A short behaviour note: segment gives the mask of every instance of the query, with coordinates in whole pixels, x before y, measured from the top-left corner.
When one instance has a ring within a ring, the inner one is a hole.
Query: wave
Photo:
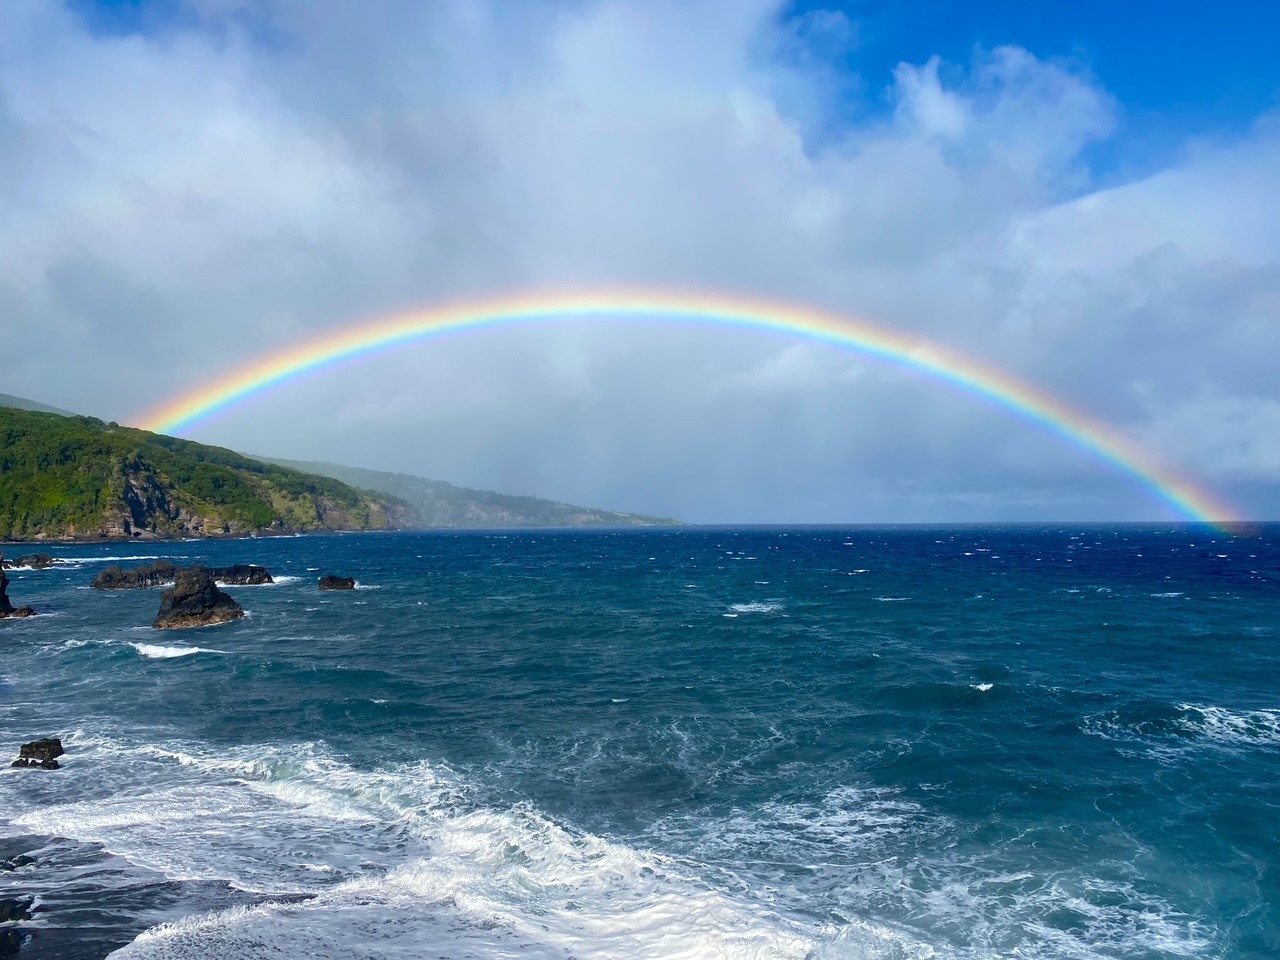
[[[127,789],[107,797],[28,810],[11,821],[22,829],[102,844],[120,856],[176,880],[219,879],[268,896],[312,894],[306,902],[239,907],[151,928],[115,957],[238,957],[309,954],[316,957],[389,956],[399,947],[412,953],[425,941],[449,957],[584,956],[633,960],[694,960],[699,957],[800,959],[811,955],[822,934],[776,914],[765,903],[710,885],[694,865],[564,825],[525,803],[500,808],[479,801],[474,788],[447,768],[424,763],[360,771],[338,760],[316,744],[247,748],[216,756],[188,743],[161,749],[79,736],[76,755],[115,765]]]
[[[1080,727],[1087,734],[1121,742],[1139,743],[1156,750],[1174,748],[1184,749],[1197,743],[1231,746],[1280,746],[1280,709],[1233,710],[1218,706],[1181,703],[1174,705],[1140,704],[1085,718]]]
[[[106,562],[145,561],[163,559],[177,560],[190,558],[186,555],[163,557],[159,555],[105,555],[101,556],[55,557],[54,563],[82,564]]]
[[[1211,740],[1230,744],[1257,745],[1261,744],[1280,745],[1280,710],[1270,709],[1235,711],[1220,707],[1179,704],[1178,708],[1183,714],[1183,720],[1188,728]]]
[[[284,585],[300,581],[302,577],[291,575],[283,575],[273,576],[273,582],[269,583],[254,584],[232,583],[220,580],[216,581],[219,587],[238,589],[262,587],[270,587]]]
[[[144,657],[154,659],[168,659],[188,656],[201,653],[219,653],[224,652],[206,648],[171,645],[165,645],[137,643],[128,644]]]
[[[781,603],[772,601],[767,601],[763,602],[752,602],[731,604],[729,609],[736,613],[770,613],[779,611],[783,608]]]

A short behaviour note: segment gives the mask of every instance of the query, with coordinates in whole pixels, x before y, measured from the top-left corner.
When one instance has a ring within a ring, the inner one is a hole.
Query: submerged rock
[[[35,610],[29,606],[14,608],[8,597],[7,592],[9,581],[3,567],[3,554],[0,552],[0,618],[20,618],[35,615]]]
[[[163,592],[159,612],[152,626],[159,629],[172,629],[198,627],[223,623],[244,617],[244,610],[232,597],[218,589],[211,571],[201,564],[192,567],[178,570],[174,586]]]
[[[65,753],[60,738],[44,738],[21,745],[19,759],[12,762],[11,767],[28,768],[38,768],[56,770],[60,765],[55,759]]]
[[[356,582],[354,577],[342,577],[331,574],[324,574],[319,581],[319,590],[353,590]]]

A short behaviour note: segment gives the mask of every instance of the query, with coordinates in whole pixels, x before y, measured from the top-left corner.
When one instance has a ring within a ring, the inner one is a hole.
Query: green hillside
[[[461,487],[445,482],[399,473],[376,471],[323,462],[298,461],[264,458],[266,462],[335,478],[353,486],[399,498],[411,504],[417,511],[425,527],[546,527],[600,525],[634,526],[639,525],[675,525],[680,521],[578,506],[529,496],[518,496]]]
[[[165,537],[329,530],[362,530],[420,526],[422,522],[410,505],[391,497],[355,490],[341,482],[246,458],[231,451],[88,418],[0,407],[0,539]]]

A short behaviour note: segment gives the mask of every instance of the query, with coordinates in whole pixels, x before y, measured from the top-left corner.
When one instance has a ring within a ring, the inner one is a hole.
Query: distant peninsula
[[[355,487],[400,499],[415,508],[425,528],[495,528],[591,526],[679,526],[682,521],[575,505],[531,496],[519,496],[457,486],[450,483],[402,473],[377,471],[325,462],[259,458],[269,463],[336,479]]]

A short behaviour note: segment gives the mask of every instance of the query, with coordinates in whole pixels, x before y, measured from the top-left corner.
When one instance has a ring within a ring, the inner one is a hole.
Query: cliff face
[[[413,508],[397,499],[357,490],[335,480],[251,460],[227,450],[84,418],[0,408],[0,539],[185,537],[329,530],[378,530],[421,525]]]

